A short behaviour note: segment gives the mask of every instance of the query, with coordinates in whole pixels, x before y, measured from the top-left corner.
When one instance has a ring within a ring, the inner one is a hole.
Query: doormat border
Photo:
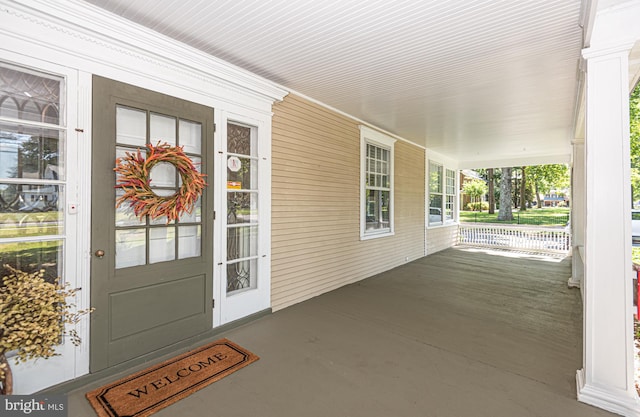
[[[148,416],[172,404],[213,383],[258,360],[258,356],[225,338],[223,338],[179,355],[165,361],[122,378],[116,381],[100,387],[84,394],[88,401],[100,417],[143,417]],[[136,411],[133,415],[129,416],[119,415],[105,396],[111,389],[129,382],[165,367],[169,366],[188,357],[219,345],[224,345],[237,352],[243,356],[242,360],[222,369],[200,381],[166,397],[159,398],[158,401],[141,410]]]

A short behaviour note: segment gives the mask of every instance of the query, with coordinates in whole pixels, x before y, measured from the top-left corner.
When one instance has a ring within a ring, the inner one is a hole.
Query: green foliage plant
[[[477,179],[472,180],[464,181],[463,188],[463,192],[471,197],[473,203],[479,203],[482,196],[487,193],[488,187],[484,180]],[[478,205],[478,209],[482,212],[482,205]],[[488,210],[488,203],[486,207]]]
[[[68,289],[68,285],[62,285],[59,278],[53,283],[44,280],[44,270],[28,273],[4,265],[9,274],[3,277],[0,293],[0,394],[12,394],[12,373],[6,356],[7,352],[15,352],[16,363],[25,362],[31,359],[46,358],[59,355],[54,348],[60,344],[63,336],[68,335],[72,343],[77,346],[81,341],[75,329],[66,330],[65,325],[75,325],[83,315],[90,313],[93,309],[75,311],[75,305],[66,300],[75,296],[77,289]]]

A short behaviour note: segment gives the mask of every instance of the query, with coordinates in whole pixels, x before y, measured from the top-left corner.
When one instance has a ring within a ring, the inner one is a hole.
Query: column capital
[[[630,39],[622,43],[618,42],[605,45],[591,46],[591,47],[582,49],[582,57],[586,60],[598,58],[602,58],[610,56],[621,55],[625,54],[627,57],[636,42]]]

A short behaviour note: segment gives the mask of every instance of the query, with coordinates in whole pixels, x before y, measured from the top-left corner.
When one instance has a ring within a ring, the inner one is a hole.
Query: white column
[[[583,368],[577,372],[578,400],[627,416],[640,416],[640,406],[634,385],[632,291],[630,209],[629,95],[628,56],[631,45],[627,47],[604,51],[585,50],[583,54],[587,61],[586,88],[586,192],[584,298],[584,343]]]
[[[585,152],[584,139],[576,139],[573,144],[572,168],[571,217],[572,247],[572,274],[568,281],[568,286],[580,288],[583,279],[584,271],[583,257],[584,253],[585,217]]]

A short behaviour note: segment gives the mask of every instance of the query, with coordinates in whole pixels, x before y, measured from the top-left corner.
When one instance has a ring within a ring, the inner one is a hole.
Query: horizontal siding
[[[395,236],[363,241],[359,239],[360,206],[360,131],[355,121],[295,95],[290,95],[274,106],[272,141],[272,306],[274,311],[390,269],[424,255],[424,194],[425,184],[424,149],[400,141],[395,143],[395,216]]]
[[[427,229],[426,235],[427,243],[427,254],[430,255],[453,246],[457,244],[458,236],[458,224],[454,225]]]

